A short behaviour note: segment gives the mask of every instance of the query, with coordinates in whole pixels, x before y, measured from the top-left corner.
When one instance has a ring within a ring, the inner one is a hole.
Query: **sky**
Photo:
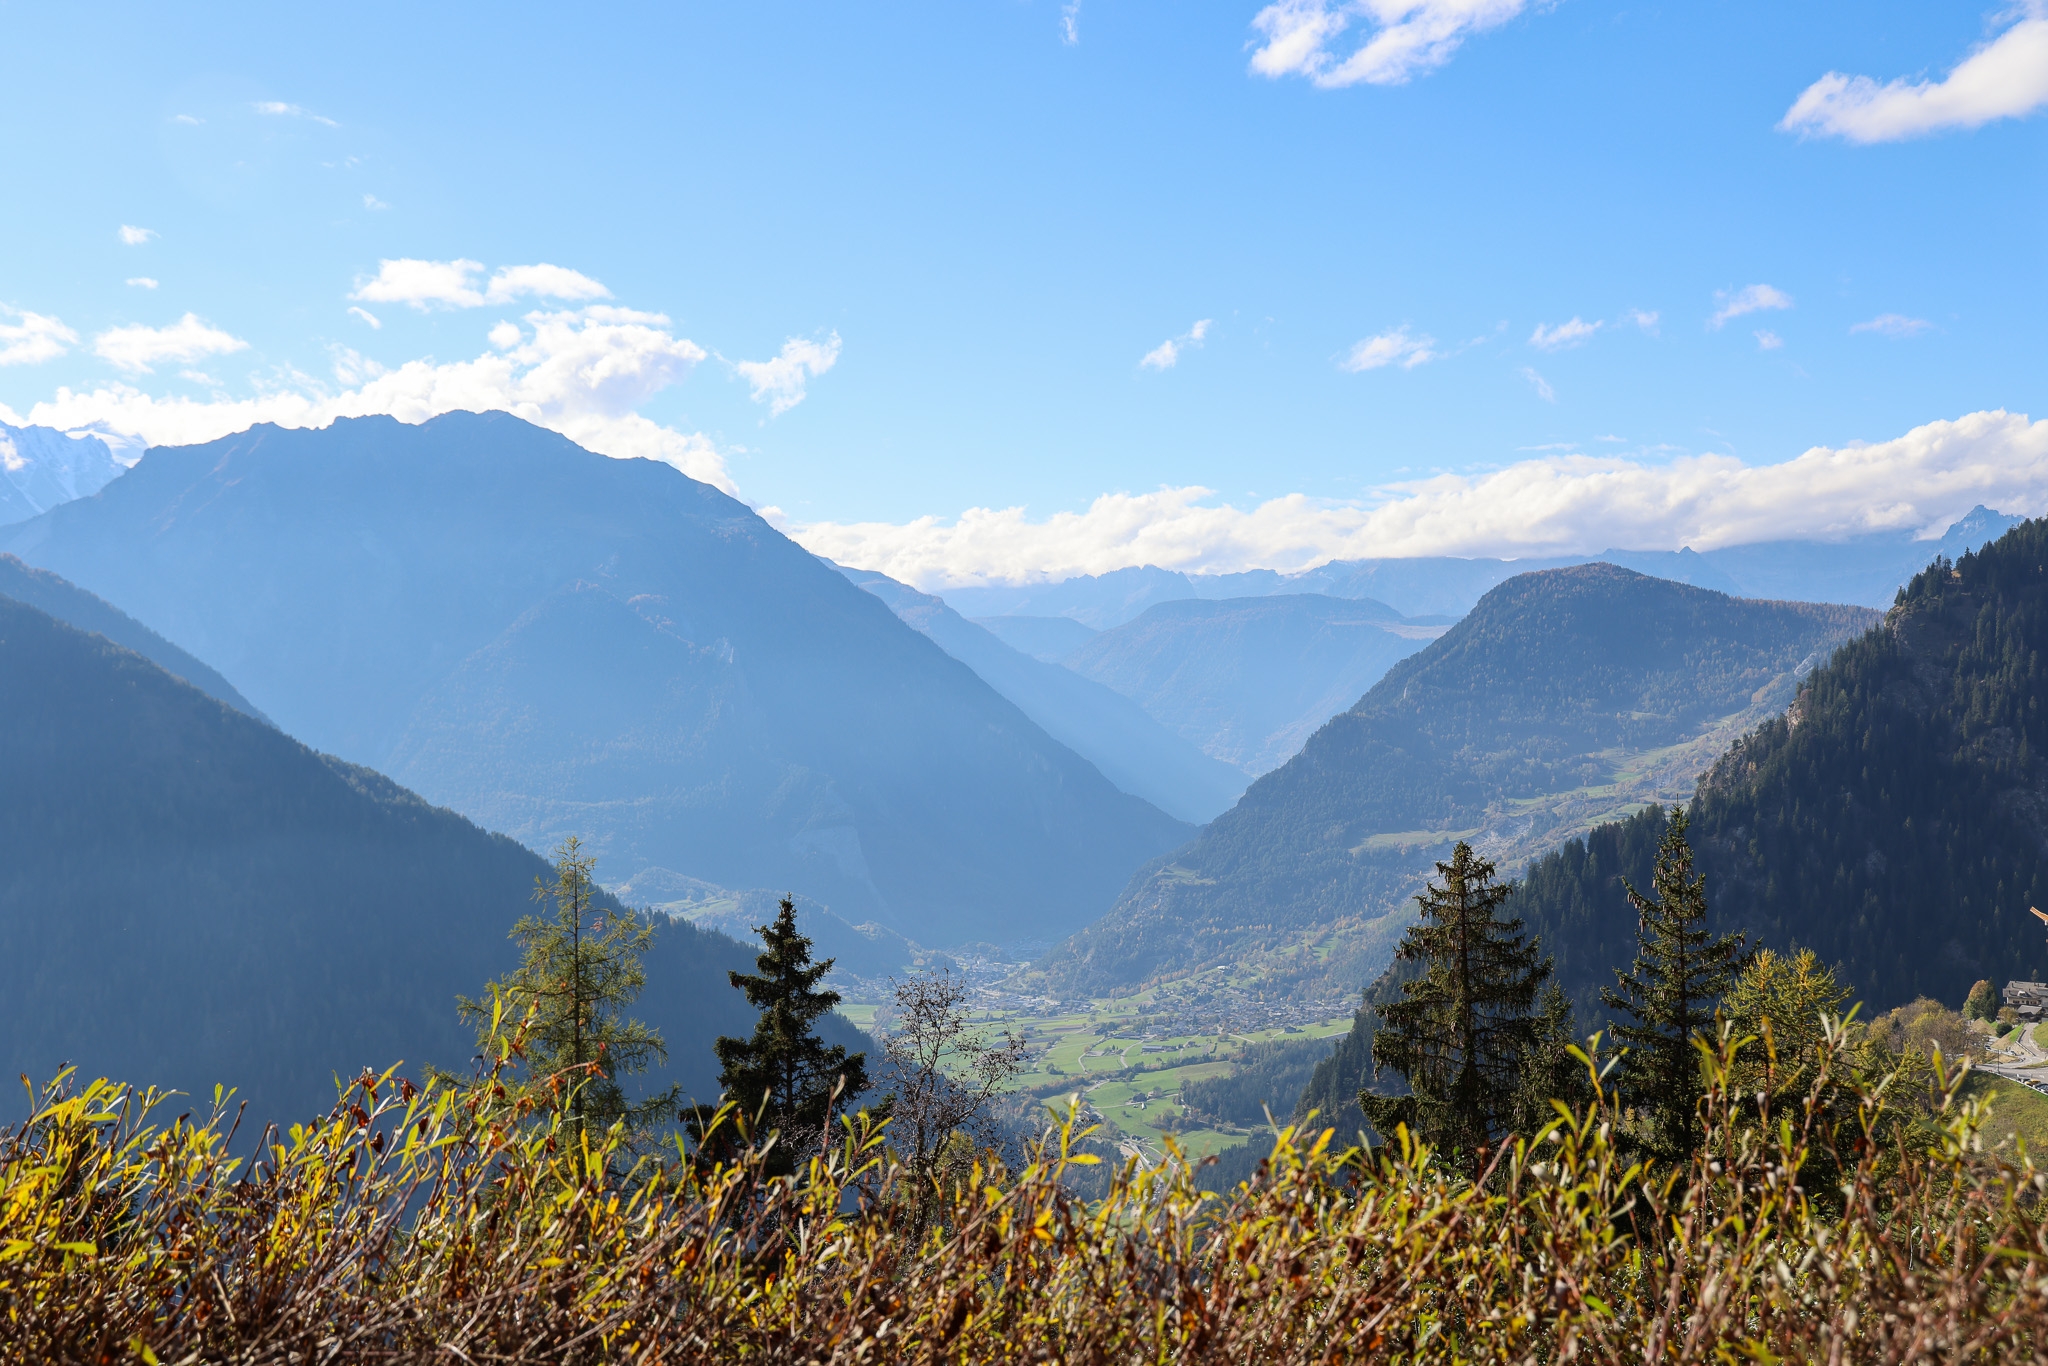
[[[739,496],[816,551],[924,585],[1061,576],[1143,563],[1215,572],[1385,554],[1533,554],[1935,529],[1975,504],[2048,513],[2048,9],[1957,4],[1398,0],[1143,4],[1114,0],[977,0],[871,5],[286,7],[29,6],[1,0],[0,421],[100,431],[128,445],[206,440],[263,421],[318,426],[341,414],[506,407],[610,455],[662,458]]]

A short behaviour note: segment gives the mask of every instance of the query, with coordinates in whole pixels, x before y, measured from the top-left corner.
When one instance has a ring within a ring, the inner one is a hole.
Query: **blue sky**
[[[2048,24],[2037,10],[1899,3],[1633,5],[1591,0],[1286,0],[1282,5],[950,0],[946,4],[606,8],[352,6],[319,15],[218,5],[199,18],[146,8],[0,6],[9,80],[0,94],[0,359],[0,401],[18,418],[192,440],[266,417],[313,422],[350,405],[412,414],[499,393],[609,454],[660,454],[764,507],[818,548],[927,582],[1173,561],[1187,568],[1287,567],[1336,553],[1483,553],[1932,524],[1981,500],[2048,512],[2048,425],[1969,416],[2046,413]],[[1794,457],[1880,442],[1861,467]],[[1384,55],[1417,34],[1439,40],[1405,65]]]

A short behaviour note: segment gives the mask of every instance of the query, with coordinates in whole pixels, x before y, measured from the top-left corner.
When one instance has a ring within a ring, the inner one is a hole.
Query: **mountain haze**
[[[1243,790],[1245,775],[1162,726],[1131,699],[1074,671],[1022,654],[982,627],[964,619],[941,600],[871,571],[842,570],[850,580],[883,600],[898,616],[965,664],[1055,738],[1095,764],[1112,783],[1183,820],[1199,824],[1226,810]]]
[[[1057,937],[1106,909],[1133,868],[1186,840],[1190,827],[1123,792],[923,636],[728,496],[655,461],[608,459],[506,414],[452,413],[416,427],[383,417],[345,419],[317,432],[264,426],[202,446],[154,449],[101,492],[0,532],[0,545],[109,599],[222,670],[286,730],[541,849],[578,832],[619,880],[654,865],[724,885],[802,891],[854,920],[876,918],[925,944]]]
[[[268,719],[215,670],[103,600],[52,573],[32,568],[13,555],[0,554],[0,597],[12,598],[83,631],[93,632],[148,659],[212,697],[258,719]]]
[[[1134,700],[1154,719],[1214,757],[1254,777],[1284,762],[1316,728],[1351,705],[1394,664],[1445,632],[1446,625],[1413,622],[1372,599],[1338,599],[1309,593],[1214,601],[1190,600],[1155,604],[1130,622],[1098,634],[1063,660],[1067,667]]]
[[[261,1121],[307,1115],[333,1103],[332,1076],[404,1061],[414,1076],[428,1063],[464,1070],[475,1042],[454,1011],[456,993],[475,994],[517,962],[508,934],[548,866],[530,850],[423,801],[374,772],[316,753],[123,648],[13,600],[0,598],[0,828],[8,831],[8,857],[0,866],[0,1049],[7,1071],[45,1080],[67,1061],[92,1074],[208,1095],[216,1082],[240,1087]],[[735,941],[663,919],[647,963],[648,986],[635,1013],[665,1033],[671,1057],[661,1073],[702,1098],[716,1093],[712,1037],[749,1028],[752,1014],[724,975],[751,958]],[[829,1026],[840,1038],[855,1038],[842,1020]]]
[[[1652,801],[1689,793],[1698,776],[1729,743],[1791,700],[1796,679],[1876,617],[1868,609],[1742,600],[1597,563],[1522,575],[1491,591],[1471,614],[1428,647],[1395,665],[1354,708],[1330,720],[1288,763],[1254,783],[1239,803],[1189,845],[1136,877],[1113,911],[1039,964],[1052,983],[1068,993],[1132,983],[1221,961],[1264,961],[1273,972],[1355,985],[1378,973],[1407,914],[1405,899],[1453,841],[1466,838],[1508,868],[1572,835]]]

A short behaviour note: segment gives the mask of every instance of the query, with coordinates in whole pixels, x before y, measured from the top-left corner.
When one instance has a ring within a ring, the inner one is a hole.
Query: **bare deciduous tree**
[[[971,1161],[974,1150],[994,1145],[997,1136],[992,1104],[1025,1068],[1028,1048],[1023,1038],[1006,1029],[993,1037],[970,1026],[967,984],[948,970],[894,981],[897,1025],[882,1043],[891,1143],[915,1182],[921,1206],[931,1202],[950,1167]]]

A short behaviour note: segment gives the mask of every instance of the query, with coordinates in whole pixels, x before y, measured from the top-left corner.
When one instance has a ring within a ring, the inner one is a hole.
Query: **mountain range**
[[[1750,543],[1700,552],[1611,549],[1592,556],[1538,557],[1518,560],[1430,556],[1332,561],[1298,574],[1261,570],[1217,574],[1189,573],[1144,566],[1038,584],[970,585],[943,589],[942,596],[960,612],[1002,633],[992,616],[1064,617],[1098,631],[1116,627],[1160,602],[1311,593],[1344,598],[1373,598],[1408,616],[1462,616],[1489,590],[1519,573],[1593,562],[1610,563],[1649,575],[1752,598],[1821,601],[1889,608],[1899,588],[1938,554],[1952,559],[1989,541],[2021,519],[1978,506],[1951,525],[1939,539],[1924,539],[1908,531],[1873,533],[1836,541],[1796,540]]]
[[[1187,840],[1191,826],[1122,791],[943,650],[731,498],[656,461],[607,459],[510,415],[453,413],[416,426],[381,417],[340,420],[321,431],[262,426],[203,446],[154,448],[101,491],[0,531],[0,547],[93,591],[221,670],[289,735],[373,769],[535,849],[580,833],[618,879],[658,866],[729,887],[775,887],[812,896],[852,921],[875,920],[924,944],[1050,941],[1100,915],[1134,868]]]
[[[531,850],[427,803],[377,773],[316,752],[102,635],[81,630],[12,597],[0,596],[0,814],[10,854],[0,868],[0,1030],[9,1070],[44,1082],[62,1066],[209,1097],[215,1084],[238,1086],[259,1121],[308,1117],[332,1105],[334,1075],[402,1063],[415,1078],[427,1064],[465,1070],[475,1041],[454,1010],[456,993],[476,994],[518,958],[507,934],[549,866]],[[750,965],[752,952],[728,937],[660,916],[636,1015],[665,1033],[670,1055],[660,1074],[702,1099],[716,1093],[715,1034],[748,1032],[754,1015],[725,972]],[[855,1047],[869,1044],[836,1017],[826,1033]]]
[[[1246,775],[1155,720],[1144,708],[1115,689],[1072,670],[1019,651],[979,625],[968,621],[940,600],[873,571],[841,569],[848,579],[881,599],[902,619],[963,663],[1056,739],[1089,760],[1116,786],[1185,821],[1202,824],[1229,807],[1243,790]]]
[[[124,467],[115,457],[105,441],[88,433],[69,434],[41,426],[14,427],[0,422],[0,526],[24,521],[62,503],[91,495],[122,473]]]
[[[1157,603],[1126,623],[1100,632],[1060,661],[1069,669],[1127,696],[1159,723],[1252,778],[1269,771],[1296,753],[1305,739],[1331,717],[1351,706],[1393,665],[1444,633],[1447,621],[1410,619],[1374,600],[1303,593],[1219,600],[1182,600]]]
[[[1728,744],[1791,702],[1797,681],[1877,617],[1866,608],[1747,600],[1593,563],[1520,575],[1489,592],[1468,616],[1418,653],[1396,664],[1353,708],[1334,718],[1191,843],[1138,874],[1109,914],[1034,965],[1061,995],[1084,995],[1225,962],[1258,968],[1277,982],[1361,982],[1378,973],[1407,917],[1406,898],[1451,842],[1464,838],[1509,866],[1651,801],[1682,797]]]
[[[1805,680],[1791,706],[1738,740],[1702,775],[1688,807],[1697,871],[1704,877],[1711,928],[1781,952],[1811,949],[1832,968],[1865,1019],[1924,995],[1958,1006],[1976,980],[2048,979],[2048,930],[2030,910],[2048,901],[2048,725],[2039,705],[2048,650],[2048,519],[2021,523],[1982,550],[1935,561],[1912,579],[1882,622],[1847,644]],[[1653,804],[1563,843],[1526,866],[1505,908],[1553,961],[1555,979],[1572,1000],[1580,1033],[1606,1029],[1613,1021],[1600,993],[1635,957],[1637,918],[1624,887],[1648,891],[1668,812]],[[1368,1075],[1376,1005],[1399,994],[1392,972],[1370,985],[1351,1031],[1317,1070],[1294,1108],[1297,1118],[1313,1108],[1347,1135],[1364,1123],[1353,1099]]]

